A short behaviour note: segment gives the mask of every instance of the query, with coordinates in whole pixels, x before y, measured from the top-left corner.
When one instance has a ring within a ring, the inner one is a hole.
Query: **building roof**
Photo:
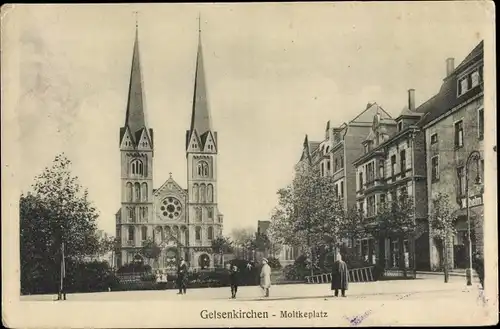
[[[146,128],[146,124],[144,112],[145,108],[145,100],[143,90],[143,82],[141,70],[138,34],[138,30],[136,26],[135,40],[134,43],[129,86],[125,123],[124,127],[128,127],[136,143],[140,137],[142,130]],[[125,129],[122,129],[124,134]],[[121,132],[121,137],[123,136]]]
[[[191,124],[190,128],[191,134],[195,129],[200,137],[201,136],[211,129],[211,119],[206,87],[205,74],[204,70],[202,46],[201,39],[201,34],[199,35],[196,68],[195,71],[195,79],[193,100],[192,109]]]
[[[424,126],[443,115],[450,110],[469,99],[478,95],[483,92],[482,84],[480,84],[460,96],[457,96],[458,82],[457,73],[462,70],[476,63],[480,55],[481,59],[483,55],[483,41],[481,41],[466,57],[450,76],[444,80],[438,93],[421,106],[425,106],[425,114],[419,122],[419,126]]]

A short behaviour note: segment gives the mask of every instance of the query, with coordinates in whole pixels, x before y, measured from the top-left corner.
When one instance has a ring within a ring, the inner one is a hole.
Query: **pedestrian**
[[[337,254],[337,259],[334,263],[332,269],[332,275],[331,290],[334,290],[334,296],[338,298],[338,291],[341,290],[342,297],[346,297],[345,292],[348,288],[348,283],[349,279],[348,270],[347,264],[342,260],[340,253]]]
[[[260,274],[260,286],[263,290],[265,294],[265,297],[269,297],[269,290],[271,286],[271,269],[266,258],[262,258],[262,268]]]
[[[482,289],[484,289],[484,262],[480,254],[479,253],[475,253],[474,258],[473,266],[479,278]]]
[[[183,258],[180,258],[180,263],[178,267],[177,274],[177,282],[179,290],[178,294],[186,294],[187,286],[188,274],[188,270],[187,265]]]
[[[238,290],[239,278],[239,271],[237,266],[235,265],[234,265],[230,267],[230,272],[229,276],[231,289],[231,295],[233,299],[236,298],[237,290]]]

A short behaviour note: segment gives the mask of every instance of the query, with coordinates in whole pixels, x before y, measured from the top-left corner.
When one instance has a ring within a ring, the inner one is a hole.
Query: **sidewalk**
[[[449,271],[449,275],[452,276],[457,276],[464,277],[466,276],[465,269],[461,270],[453,270]],[[437,275],[444,276],[444,272],[422,271],[416,271],[417,275]],[[478,277],[476,272],[474,271],[472,271],[473,275],[471,276],[475,277]]]

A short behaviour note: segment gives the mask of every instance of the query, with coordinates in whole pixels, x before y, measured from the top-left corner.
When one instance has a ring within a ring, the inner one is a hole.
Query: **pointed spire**
[[[192,133],[195,129],[200,136],[206,132],[211,130],[211,121],[210,112],[206,89],[205,73],[204,71],[202,47],[201,36],[200,17],[198,17],[198,23],[199,27],[198,34],[198,44],[196,68],[195,75],[195,79],[192,114],[191,121],[191,125],[190,129]]]
[[[136,15],[136,20],[135,39],[133,49],[133,55],[132,60],[130,80],[125,123],[125,127],[129,128],[132,135],[136,138],[137,132],[146,127],[144,111],[144,102],[143,85],[141,70],[139,50],[138,28],[137,17]]]
[[[303,144],[304,147],[307,147],[309,143],[308,142],[308,136],[306,133],[305,138]]]

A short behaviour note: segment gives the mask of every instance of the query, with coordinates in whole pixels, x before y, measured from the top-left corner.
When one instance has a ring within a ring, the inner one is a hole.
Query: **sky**
[[[487,8],[477,3],[413,3],[405,3],[233,4],[61,5],[16,6],[2,13],[2,48],[11,51],[2,54],[2,85],[9,85],[9,116],[3,113],[2,123],[15,143],[15,179],[21,192],[29,191],[34,178],[63,151],[73,163],[73,172],[88,189],[90,198],[100,212],[98,227],[114,235],[114,215],[120,206],[120,180],[119,129],[124,123],[135,27],[134,11],[138,11],[140,50],[144,85],[147,124],[155,133],[154,188],[160,187],[172,171],[173,178],[186,188],[185,132],[190,123],[198,32],[197,18],[200,14],[207,89],[214,129],[218,132],[218,169],[219,209],[224,215],[224,233],[229,234],[234,228],[256,226],[258,220],[268,220],[277,200],[276,191],[291,181],[295,164],[299,159],[305,134],[312,140],[322,140],[328,119],[334,127],[353,118],[374,100],[395,117],[406,104],[408,88],[415,88],[417,106],[437,93],[445,74],[445,59],[454,56],[456,66],[484,37]]]

